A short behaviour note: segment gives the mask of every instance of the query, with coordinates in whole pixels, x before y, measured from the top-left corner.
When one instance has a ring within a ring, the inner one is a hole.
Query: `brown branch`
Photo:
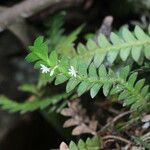
[[[102,136],[102,140],[106,140],[111,139],[119,140],[129,145],[132,145],[132,142],[122,137],[118,136],[111,135],[107,135],[103,137]]]
[[[102,130],[98,131],[97,135],[98,134],[99,134],[110,126],[112,125],[120,119],[125,116],[130,114],[131,112],[132,111],[127,111],[125,112],[124,112],[118,115],[114,118],[113,119],[113,120],[109,122],[102,128],[100,129]]]
[[[1,31],[7,28],[7,27],[15,22],[22,20],[31,16],[44,9],[49,7],[51,5],[56,4],[63,1],[64,0],[26,0],[24,1],[9,8],[8,8],[2,12],[0,14],[0,31]],[[64,3],[66,3],[74,0],[65,0]]]

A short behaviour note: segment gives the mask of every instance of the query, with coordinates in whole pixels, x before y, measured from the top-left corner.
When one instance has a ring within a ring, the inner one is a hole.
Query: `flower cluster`
[[[40,68],[43,74],[46,73],[50,73],[50,76],[53,76],[55,69],[59,66],[55,66],[53,69],[49,68],[46,66],[42,64],[40,64],[41,68]],[[70,66],[69,70],[68,68],[68,74],[72,76],[73,77],[77,77],[77,72],[73,66]]]
[[[55,69],[59,66],[55,66],[53,69],[49,68],[46,66],[42,64],[40,64],[41,68],[40,68],[43,74],[46,73],[50,73],[50,76],[53,76]]]
[[[42,64],[40,64],[41,68],[40,68],[43,74],[45,73],[49,73],[50,72],[50,68],[49,68]]]

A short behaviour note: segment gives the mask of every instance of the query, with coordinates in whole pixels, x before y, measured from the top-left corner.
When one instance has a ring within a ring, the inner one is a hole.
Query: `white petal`
[[[67,70],[69,71],[68,74],[70,74],[72,76],[76,77],[77,76],[76,71],[73,66],[69,66],[71,67]]]
[[[46,73],[50,72],[50,69],[44,65],[42,64],[40,64],[41,68],[40,68],[42,71],[42,73]]]
[[[54,70],[51,70],[50,75],[51,76],[53,76],[54,72]]]

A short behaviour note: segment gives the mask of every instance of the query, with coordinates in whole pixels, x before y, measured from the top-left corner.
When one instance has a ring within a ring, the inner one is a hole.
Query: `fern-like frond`
[[[66,88],[67,93],[75,89],[76,89],[79,96],[86,92],[86,91],[90,90],[91,96],[94,98],[102,87],[105,96],[116,94],[119,100],[123,100],[123,106],[131,106],[131,109],[135,110],[137,109],[141,110],[145,107],[149,107],[149,100],[150,96],[149,91],[149,86],[144,86],[144,79],[137,81],[137,73],[129,74],[129,67],[126,67],[121,70],[120,73],[115,73],[111,70],[108,70],[102,65],[98,67],[103,61],[106,57],[112,63],[119,54],[122,60],[126,60],[130,53],[132,58],[137,62],[143,54],[147,59],[150,59],[150,49],[149,51],[150,43],[150,37],[144,33],[142,29],[137,26],[132,34],[127,28],[122,29],[122,39],[114,33],[112,33],[110,39],[112,43],[108,42],[108,40],[101,34],[98,41],[99,46],[91,40],[89,40],[86,47],[80,44],[78,51],[79,55],[77,55],[71,59],[63,56],[61,59],[55,51],[49,54],[48,52],[48,48],[42,37],[35,40],[34,44],[31,48],[31,53],[27,57],[28,62],[36,62],[35,67],[39,69],[41,65],[45,65],[45,67],[48,71],[44,74],[47,79],[53,81],[56,77],[55,83],[56,85],[68,81]]]
[[[50,19],[46,24],[47,29],[46,33],[47,37],[47,42],[48,40],[50,50],[54,50],[56,45],[57,45],[62,38],[64,38],[64,31],[63,27],[64,23],[65,12],[60,12],[62,13],[57,14],[50,18]]]
[[[100,150],[102,146],[101,143],[100,138],[98,138],[97,136],[92,138],[87,138],[86,142],[84,142],[84,141],[80,139],[76,145],[72,140],[70,143],[68,147],[69,150]]]
[[[145,79],[142,79],[136,82],[137,78],[137,73],[132,73],[134,74],[129,75],[129,66],[126,67],[121,70],[120,73],[115,73],[111,70],[107,71],[104,65],[101,65],[97,70],[93,63],[92,62],[88,69],[84,73],[82,69],[80,71],[80,65],[77,77],[70,77],[67,83],[66,90],[68,92],[72,91],[73,89],[77,89],[78,96],[80,96],[87,91],[90,90],[91,97],[93,98],[97,95],[100,90],[101,89],[102,89],[105,96],[112,95],[118,95],[118,100],[120,100],[123,102],[123,106],[131,106],[132,111],[133,110],[138,110],[140,111],[150,106],[149,103],[150,95],[149,90],[149,86],[144,86]],[[58,79],[56,77],[56,84]]]
[[[44,38],[42,37],[38,37],[35,41],[33,46],[30,46],[29,48],[31,53],[26,57],[26,60],[30,62],[35,62],[36,60],[37,64],[43,63],[41,64],[49,64],[48,48],[48,46],[46,42],[44,42]]]
[[[71,58],[75,56],[76,55],[76,51],[74,47],[75,44],[74,43],[76,40],[78,36],[78,35],[81,31],[83,27],[84,26],[81,26],[79,27],[68,35],[66,36],[62,36],[62,39],[61,37],[59,41],[55,46],[55,48],[58,53],[66,56],[69,58]]]
[[[150,97],[149,90],[149,86],[144,86],[145,79],[142,79],[136,82],[137,78],[137,73],[132,73],[134,74],[129,75],[130,70],[128,66],[122,69],[119,73],[115,73],[111,70],[107,70],[105,66],[101,65],[98,69],[95,67],[94,63],[89,64],[85,61],[86,62],[79,63],[77,59],[73,58],[70,62],[67,58],[63,57],[62,59],[58,60],[58,56],[56,52],[52,52],[49,57],[49,64],[46,64],[50,69],[52,72],[44,74],[46,75],[44,76],[49,76],[50,79],[51,74],[53,73],[53,78],[56,78],[55,83],[56,85],[61,84],[67,81],[66,91],[68,93],[75,89],[77,89],[78,96],[82,95],[84,93],[89,90],[90,90],[91,97],[93,98],[97,95],[101,88],[103,89],[103,92],[105,96],[112,95],[118,95],[118,99],[123,101],[123,105],[126,106],[131,106],[132,111],[133,110],[137,110],[135,109],[141,110],[148,106],[148,101]]]
[[[133,60],[139,63],[143,56],[150,60],[150,36],[145,33],[144,32],[139,26],[136,26],[133,33],[126,28],[128,27],[124,27],[122,30],[122,35],[121,37],[116,34],[112,32],[110,36],[110,41],[108,41],[106,37],[104,35],[100,34],[98,38],[98,44],[94,41],[90,39],[88,41],[85,47],[83,44],[79,44],[77,49],[78,55],[75,57],[77,57],[79,61],[84,59],[89,61],[90,64],[90,60],[94,59],[94,63],[97,67],[106,59],[109,63],[113,63],[119,55],[121,59],[121,60],[126,61],[128,57],[133,58]]]
[[[53,104],[55,104],[68,96],[67,94],[61,94],[57,95],[43,99],[39,100],[40,99],[36,99],[32,102],[27,101],[22,103],[15,102],[15,101],[8,98],[4,96],[0,96],[0,105],[2,109],[7,110],[12,113],[16,112],[20,112],[23,113],[33,111],[39,109],[44,109]]]
[[[74,43],[76,40],[83,27],[83,25],[79,27],[78,28],[67,35],[64,34],[64,28],[63,30],[64,20],[65,12],[61,12],[53,17],[49,23],[48,21],[47,27],[48,25],[47,36],[47,40],[49,44],[50,51],[56,50],[59,54],[62,54],[70,58],[71,57],[73,57],[76,53],[74,47]]]
[[[113,63],[116,59],[116,58],[120,56],[121,60],[126,61],[128,57],[133,58],[133,60],[139,63],[143,60],[143,56],[144,57],[149,60],[150,60],[150,36],[145,33],[144,32],[139,26],[136,26],[134,32],[130,32],[125,26],[122,30],[122,35],[121,37],[116,34],[112,32],[110,36],[110,41],[108,41],[104,35],[100,34],[98,38],[98,44],[94,41],[91,39],[89,39],[85,47],[81,42],[77,47],[77,51],[75,56],[73,53],[76,51],[72,51],[72,54],[69,54],[70,53],[67,49],[69,48],[70,50],[73,49],[73,43],[72,43],[79,32],[80,32],[81,28],[78,29],[70,35],[72,37],[68,41],[69,44],[67,44],[67,40],[66,39],[64,43],[62,37],[62,42],[59,44],[55,46],[57,47],[58,45],[58,53],[62,52],[60,51],[61,48],[63,53],[66,49],[69,57],[70,58],[76,58],[80,63],[85,62],[89,65],[93,59],[93,61],[96,67],[98,67],[102,64],[104,60],[106,60],[110,63]],[[48,63],[49,63],[48,56],[48,43],[44,42],[42,37],[40,37],[35,40],[34,45],[30,47],[30,49],[31,53],[27,56],[27,60],[31,62],[39,60],[42,61],[43,64]],[[64,38],[67,39],[69,38]]]

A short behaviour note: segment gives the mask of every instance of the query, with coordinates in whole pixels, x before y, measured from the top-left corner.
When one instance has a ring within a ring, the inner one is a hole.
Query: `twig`
[[[112,29],[113,17],[111,16],[106,16],[103,20],[103,21],[99,29],[96,33],[95,38],[94,40],[97,41],[97,39],[100,33],[104,34],[108,39],[109,37]]]
[[[110,34],[112,29],[113,17],[111,16],[106,16],[103,21],[100,29],[101,30],[97,31],[103,34],[107,37],[109,37]]]
[[[0,31],[4,30],[5,29],[10,25],[17,21],[22,20],[29,17],[46,8],[53,4],[56,4],[60,2],[64,1],[64,3],[66,3],[74,0],[26,0],[24,1],[9,8],[8,8],[1,13],[0,16]]]
[[[124,112],[118,115],[114,118],[113,119],[113,120],[109,122],[102,128],[100,129],[102,130],[98,131],[98,135],[99,134],[107,128],[113,124],[121,118],[131,113],[131,111],[128,111]]]
[[[107,135],[101,138],[104,140],[111,139],[119,140],[129,145],[132,145],[132,142],[126,139],[119,136],[109,135]]]

